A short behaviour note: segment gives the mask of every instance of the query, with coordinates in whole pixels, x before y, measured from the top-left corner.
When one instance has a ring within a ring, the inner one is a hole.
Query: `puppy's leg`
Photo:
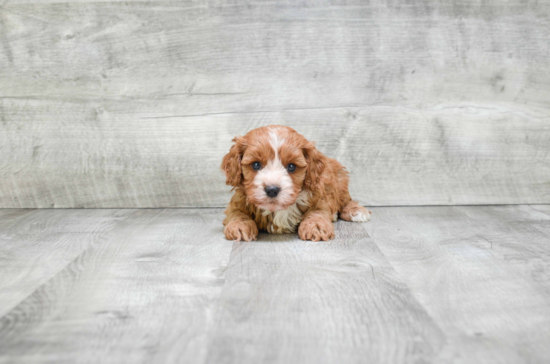
[[[231,218],[227,219],[227,223],[224,229],[224,234],[227,240],[231,240],[238,241],[243,240],[248,241],[255,240],[258,234],[258,230],[256,225],[254,221],[247,216],[236,216],[236,215]]]
[[[358,204],[358,202],[352,200],[348,190],[348,186],[349,178],[347,173],[343,169],[338,175],[339,190],[340,206],[340,214],[339,216],[342,220],[356,222],[365,222],[370,220],[370,212],[364,207]]]
[[[226,217],[223,222],[225,226],[224,231],[225,239],[237,241],[243,240],[248,241],[255,240],[258,234],[258,229],[256,224],[246,212],[246,198],[237,191],[232,198],[230,203],[225,211]]]
[[[370,212],[364,207],[360,205],[355,201],[351,201],[345,206],[344,206],[340,213],[340,217],[342,220],[354,222],[365,222],[370,220]]]
[[[298,228],[298,235],[303,240],[321,241],[319,240],[327,241],[332,239],[335,237],[334,230],[334,226],[332,222],[332,215],[327,207],[326,209],[320,204],[321,206],[308,211],[304,216]]]

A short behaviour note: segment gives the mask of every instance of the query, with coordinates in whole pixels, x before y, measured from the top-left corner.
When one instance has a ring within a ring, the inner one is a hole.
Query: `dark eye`
[[[292,164],[288,164],[287,167],[288,172],[294,172],[296,169],[296,165]]]
[[[252,168],[255,170],[260,170],[261,168],[261,164],[259,162],[256,162],[252,163]]]

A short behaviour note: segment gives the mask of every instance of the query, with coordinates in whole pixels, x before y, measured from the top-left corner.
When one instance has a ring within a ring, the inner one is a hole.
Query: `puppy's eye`
[[[252,163],[252,168],[255,170],[260,170],[261,168],[261,164],[259,162],[256,162]]]
[[[296,165],[292,164],[288,164],[287,167],[287,171],[290,172],[294,172],[296,169]]]

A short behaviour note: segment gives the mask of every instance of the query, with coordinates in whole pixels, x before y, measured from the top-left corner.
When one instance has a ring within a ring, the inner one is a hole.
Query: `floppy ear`
[[[242,181],[242,175],[241,160],[243,155],[246,148],[246,143],[244,137],[235,137],[232,141],[235,143],[230,149],[229,153],[224,156],[221,166],[221,168],[224,172],[226,176],[226,184],[231,186],[236,187],[240,186]]]
[[[324,190],[324,185],[322,175],[326,165],[327,161],[325,156],[316,149],[314,143],[308,142],[304,148],[304,152],[308,165],[305,178],[304,183],[305,188],[312,191],[319,190]]]

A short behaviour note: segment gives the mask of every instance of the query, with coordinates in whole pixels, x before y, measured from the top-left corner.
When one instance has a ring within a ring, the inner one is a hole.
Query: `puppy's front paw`
[[[321,241],[319,240],[327,241],[333,239],[335,236],[333,223],[326,218],[322,216],[317,216],[315,217],[310,217],[300,223],[298,231],[298,236],[303,240]]]
[[[258,229],[254,221],[251,220],[247,221],[236,221],[228,223],[224,228],[224,232],[226,239],[230,240],[239,241],[243,240],[247,241],[256,240],[258,233]]]

